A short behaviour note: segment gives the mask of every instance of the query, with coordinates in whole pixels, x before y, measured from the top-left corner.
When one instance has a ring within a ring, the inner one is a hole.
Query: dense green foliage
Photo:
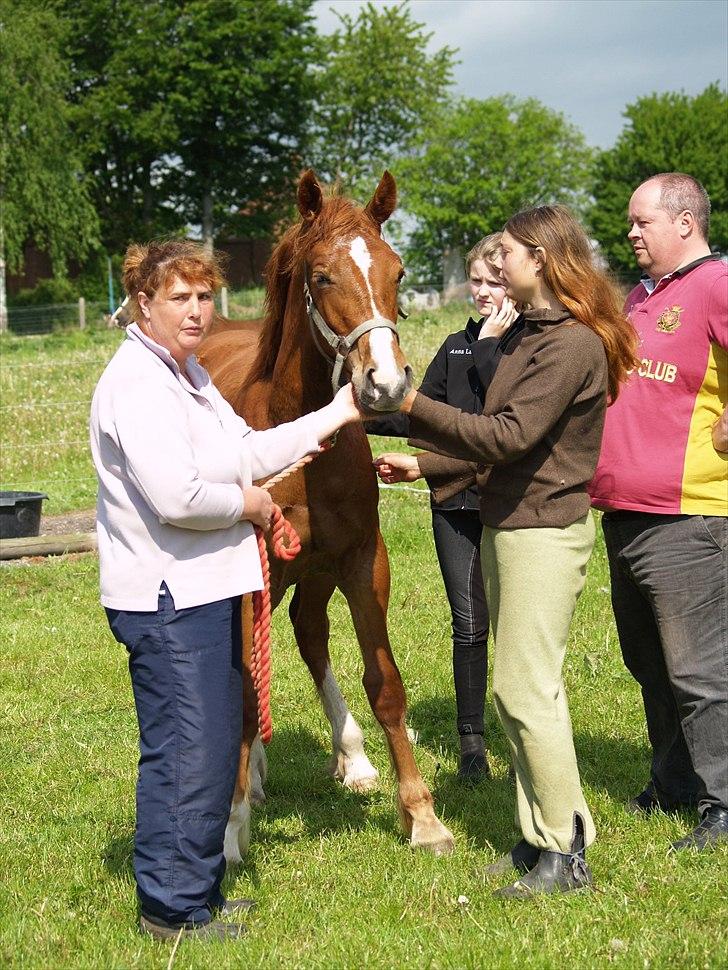
[[[322,64],[316,76],[317,95],[312,120],[314,138],[310,155],[320,177],[369,192],[387,166],[408,153],[414,139],[431,117],[445,106],[456,51],[444,46],[430,55],[427,48],[432,35],[425,32],[423,25],[414,20],[406,2],[386,7],[369,2],[356,15],[338,14],[341,27],[321,40]]]
[[[127,241],[200,225],[208,242],[216,229],[234,229],[243,211],[248,236],[267,232],[290,204],[290,191],[301,162],[309,102],[308,72],[314,39],[309,0],[162,0],[145,5],[132,0],[55,0],[74,29],[70,58],[73,70],[76,130],[96,185],[95,200],[103,219],[105,243],[110,250],[123,248]]]
[[[462,99],[446,111],[435,115],[418,137],[416,156],[402,161],[394,168],[403,188],[403,205],[418,221],[407,248],[408,264],[423,280],[440,280],[442,269],[442,254],[449,249],[465,254],[485,233],[498,230],[513,213],[526,206],[556,202],[570,203],[578,210],[584,206],[591,154],[582,133],[562,116],[534,99],[518,100],[508,95],[484,100]]]
[[[606,257],[614,269],[628,271],[634,268],[632,248],[626,238],[626,215],[630,195],[642,181],[659,172],[682,171],[698,179],[706,188],[712,203],[711,244],[723,252],[728,251],[728,183],[726,164],[728,156],[728,94],[715,83],[695,97],[680,93],[656,94],[641,98],[625,108],[626,125],[613,148],[598,154],[593,191],[594,201],[589,213],[590,223]]]
[[[297,654],[284,602],[273,616],[273,734],[266,805],[254,812],[251,851],[244,863],[227,874],[224,890],[231,896],[254,896],[260,902],[245,940],[220,944],[182,942],[177,950],[138,936],[131,864],[137,737],[125,652],[110,634],[98,598],[98,565],[94,554],[1,564],[0,592],[3,648],[0,695],[3,716],[3,769],[0,773],[0,847],[4,884],[0,900],[0,964],[13,970],[174,967],[178,970],[233,968],[429,968],[436,970],[524,967],[647,968],[723,968],[728,947],[728,908],[724,888],[728,846],[703,854],[666,855],[666,846],[697,821],[692,812],[639,818],[625,812],[624,803],[649,777],[649,753],[638,689],[621,662],[609,601],[607,563],[599,538],[571,630],[565,670],[577,756],[599,837],[588,855],[599,889],[594,893],[510,903],[491,898],[498,881],[481,879],[477,870],[519,838],[513,819],[515,792],[508,774],[507,746],[489,697],[486,729],[494,777],[473,791],[455,781],[457,753],[448,607],[435,560],[426,494],[391,488],[380,492],[380,517],[391,560],[390,635],[408,694],[408,723],[420,734],[414,756],[435,797],[437,812],[456,836],[456,853],[443,860],[412,852],[399,833],[385,742],[361,689],[361,664],[347,608],[338,594],[331,605],[331,651],[335,672],[367,739],[367,752],[382,776],[381,790],[365,797],[344,790],[326,774],[330,734],[305,667]],[[76,333],[21,340],[3,337],[1,367],[58,363],[71,386],[86,363],[98,374],[119,335]],[[415,314],[402,324],[402,344],[418,373],[467,310],[455,307],[433,315]],[[25,386],[12,386],[2,403],[22,403]],[[392,439],[372,439],[375,451],[398,446]]]
[[[536,99],[518,100],[511,96],[450,101],[457,51],[438,43],[419,21],[412,0],[365,3],[356,11],[340,13],[338,27],[328,36],[317,36],[310,0],[0,0],[0,240],[10,271],[22,269],[23,247],[29,242],[50,253],[56,275],[63,275],[69,260],[81,261],[78,291],[90,299],[103,299],[108,257],[116,273],[128,241],[199,232],[208,244],[225,237],[275,237],[291,216],[297,175],[313,165],[324,181],[338,181],[363,201],[388,166],[398,177],[403,206],[388,232],[408,242],[408,267],[415,277],[439,283],[444,253],[463,254],[483,233],[498,228],[518,208],[539,202],[566,201],[588,218],[591,231],[616,271],[634,272],[623,215],[630,193],[643,178],[662,170],[685,170],[704,182],[713,202],[713,246],[728,247],[728,184],[725,177],[728,96],[714,84],[694,98],[683,93],[653,94],[626,106],[626,126],[612,150],[592,152],[578,128]]]
[[[0,261],[3,254],[9,270],[14,273],[22,268],[24,246],[31,238],[50,255],[55,273],[64,275],[69,258],[83,258],[95,241],[98,228],[97,215],[89,198],[88,179],[83,172],[79,150],[70,128],[68,98],[70,83],[69,65],[62,52],[68,32],[62,21],[49,10],[23,0],[0,0]]]

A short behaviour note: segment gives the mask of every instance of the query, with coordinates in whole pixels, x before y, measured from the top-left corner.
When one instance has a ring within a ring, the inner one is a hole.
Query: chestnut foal
[[[387,171],[365,209],[338,195],[325,196],[312,170],[301,177],[297,197],[301,220],[287,231],[271,256],[267,269],[266,315],[261,327],[220,328],[206,342],[199,355],[217,387],[250,425],[261,430],[296,418],[329,402],[341,379],[351,379],[360,402],[367,411],[396,411],[411,385],[411,372],[401,351],[396,330],[398,285],[403,275],[402,262],[381,236],[381,228],[396,206],[396,183]],[[350,713],[333,674],[329,659],[327,605],[337,586],[347,599],[364,664],[363,682],[372,710],[384,730],[398,784],[398,806],[403,829],[412,845],[439,854],[452,852],[454,837],[434,814],[433,799],[416,766],[405,723],[406,702],[402,681],[391,650],[386,621],[390,583],[388,558],[379,527],[377,483],[367,438],[361,425],[349,425],[340,432],[334,446],[272,489],[272,496],[301,537],[302,550],[292,562],[283,562],[270,555],[272,605],[278,604],[288,586],[296,587],[289,610],[299,650],[310,671],[333,732],[332,774],[354,791],[368,791],[377,784],[378,774],[364,752],[362,731]],[[265,759],[257,733],[257,705],[250,675],[250,627],[244,635],[244,733],[238,780],[224,847],[229,861],[239,861],[249,838],[250,803],[264,799]]]

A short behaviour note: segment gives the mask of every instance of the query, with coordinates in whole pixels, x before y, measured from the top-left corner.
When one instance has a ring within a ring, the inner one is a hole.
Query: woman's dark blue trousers
[[[209,922],[212,908],[224,903],[220,888],[225,869],[223,843],[236,777],[242,729],[241,596],[177,611],[170,593],[163,584],[156,612],[106,610],[115,639],[126,645],[140,734],[140,752],[136,802],[134,868],[142,914],[171,924]]]

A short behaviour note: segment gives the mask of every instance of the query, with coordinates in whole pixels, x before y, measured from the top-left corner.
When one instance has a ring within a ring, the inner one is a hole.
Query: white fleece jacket
[[[317,417],[315,413],[270,430],[253,431],[224,400],[193,355],[186,362],[188,382],[167,350],[151,340],[134,324],[127,328],[127,337],[102,374],[92,400],[90,426],[91,449],[98,477],[97,527],[102,605],[117,610],[156,611],[160,584],[165,581],[179,610],[262,588],[262,574],[253,527],[249,521],[239,521],[243,510],[243,488],[292,464],[305,454],[318,451]]]

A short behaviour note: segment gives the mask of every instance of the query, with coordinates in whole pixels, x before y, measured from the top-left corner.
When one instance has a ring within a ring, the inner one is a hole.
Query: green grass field
[[[456,783],[456,744],[447,607],[435,562],[426,496],[389,489],[381,493],[380,514],[393,568],[390,634],[408,692],[410,725],[420,733],[415,757],[435,796],[438,813],[456,835],[456,853],[442,860],[410,850],[398,829],[386,749],[360,686],[361,667],[350,621],[340,597],[332,608],[332,654],[341,685],[368,738],[368,754],[383,776],[381,791],[366,797],[347,792],[327,777],[328,732],[282,607],[274,617],[273,736],[266,807],[255,812],[251,853],[226,879],[227,895],[254,895],[260,903],[245,941],[222,944],[181,943],[172,960],[175,968],[264,967],[438,968],[531,967],[719,968],[728,966],[727,849],[667,856],[666,847],[696,821],[692,814],[636,819],[622,808],[648,776],[649,757],[638,690],[621,663],[609,602],[606,563],[601,538],[590,563],[588,583],[574,619],[565,671],[580,767],[599,836],[588,857],[598,885],[596,893],[511,903],[495,900],[476,870],[517,840],[504,739],[489,703],[488,734],[494,778],[473,791]],[[0,965],[20,968],[167,968],[173,950],[138,936],[131,864],[136,750],[135,720],[123,649],[113,640],[97,601],[98,561],[93,554],[5,564],[0,572],[2,751],[0,835],[3,887],[0,897]],[[49,479],[60,484],[47,512],[87,508],[92,502],[93,476],[85,449],[87,407],[68,408],[51,420],[39,408],[9,410],[11,405],[90,398],[94,382],[120,335],[106,333],[1,339],[2,488],[24,475],[41,490]],[[463,320],[458,308],[431,317],[413,316],[402,327],[403,343],[418,375],[445,333]],[[31,456],[22,467],[4,442],[27,442]],[[75,449],[49,449],[49,436],[84,442]]]

